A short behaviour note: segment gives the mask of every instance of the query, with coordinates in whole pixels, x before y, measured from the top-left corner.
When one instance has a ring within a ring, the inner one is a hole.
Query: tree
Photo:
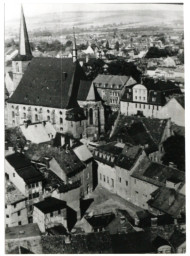
[[[117,41],[115,45],[115,48],[118,52],[119,50],[119,42]]]
[[[164,156],[163,156],[162,160],[164,164],[169,165],[169,162],[173,162],[177,167],[179,170],[184,171],[185,171],[185,140],[184,136],[179,135],[175,135],[170,137],[163,143],[163,145],[165,152]]]
[[[72,46],[72,42],[73,41],[69,40],[67,41],[65,46],[68,47]]]

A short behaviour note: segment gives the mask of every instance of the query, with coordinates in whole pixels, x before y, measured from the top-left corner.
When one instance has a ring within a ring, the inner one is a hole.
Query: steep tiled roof
[[[98,75],[93,81],[94,84],[102,84],[99,86],[106,84],[111,85],[115,84],[113,85],[122,85],[122,86],[126,84],[130,77],[129,76],[125,76],[109,75]]]
[[[138,168],[132,175],[132,177],[142,180],[155,185],[158,186],[165,186],[166,180],[170,179],[172,177],[177,177],[180,182],[184,183],[185,179],[185,177],[184,172],[182,172],[176,169],[157,163],[149,162],[150,163],[147,162],[143,168]]]
[[[15,170],[23,168],[31,165],[31,163],[29,159],[23,154],[21,154],[17,152],[16,153],[9,155],[5,157],[7,161],[8,161],[10,165],[14,167]]]
[[[9,184],[6,184],[6,188],[5,193],[6,204],[13,204],[27,199],[17,188],[13,183]]]
[[[119,119],[114,132],[111,138],[111,140],[121,140],[125,143],[129,143],[135,145],[139,145],[146,146],[145,150],[148,154],[152,152],[156,151],[158,146],[161,141],[162,137],[168,121],[168,119],[143,118],[139,117],[131,116],[125,116],[121,115]]]
[[[147,202],[150,206],[170,215],[175,218],[175,217],[179,217],[178,216],[185,205],[185,196],[177,192],[173,189],[165,187],[162,187],[155,191],[153,199],[151,199]]]
[[[81,80],[80,82],[78,94],[77,99],[79,101],[85,101],[89,92],[92,82],[92,81],[85,80]]]
[[[70,108],[78,106],[77,101],[77,97],[79,86],[80,80],[85,78],[85,74],[77,60],[74,64],[71,58],[67,59],[51,58],[39,58],[41,57],[33,59],[25,72],[17,88],[9,100],[10,103],[14,103],[32,105],[42,106],[56,108]]]

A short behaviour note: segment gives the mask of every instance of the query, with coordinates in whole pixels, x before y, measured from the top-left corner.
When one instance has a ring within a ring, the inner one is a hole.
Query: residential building
[[[131,199],[133,203],[143,208],[144,209],[149,209],[150,211],[149,205],[149,201],[152,197],[152,193],[156,193],[157,189],[162,188],[167,190],[168,186],[170,188],[171,184],[167,182],[175,178],[176,181],[173,183],[177,183],[176,190],[180,189],[180,188],[184,183],[185,178],[184,176],[184,172],[182,172],[176,169],[157,163],[155,163],[147,161],[143,161],[140,166],[138,166],[131,176],[131,189],[132,187],[131,195]],[[165,199],[170,200],[166,193]],[[155,214],[153,210],[151,211]],[[180,209],[182,210],[183,206]]]
[[[33,204],[43,199],[43,190],[42,183],[44,178],[37,168],[36,168],[26,156],[21,153],[16,152],[16,153],[8,155],[5,158],[5,171],[7,179],[11,181],[27,199],[27,212],[28,222],[31,223],[32,221],[32,216]]]
[[[15,226],[28,224],[27,210],[27,206],[26,202],[27,198],[18,190],[14,184],[9,181],[6,181],[5,188],[6,189],[5,192],[5,223],[6,227],[13,227]]]
[[[97,89],[98,92],[101,98],[105,103],[107,105],[114,111],[118,111],[120,107],[120,99],[124,93],[125,87],[136,84],[136,82],[133,78],[128,76],[104,75],[98,75],[92,82]]]
[[[34,224],[35,223],[37,223],[41,232],[44,233],[48,228],[60,225],[63,225],[67,230],[67,217],[68,219],[67,212],[67,207],[66,202],[52,197],[47,197],[42,201],[38,203],[34,204],[33,217]]]
[[[125,88],[125,92],[121,99],[120,107],[121,113],[128,116],[135,115],[143,116],[147,117],[160,118],[160,111],[167,101],[167,97],[174,94],[181,94],[181,90],[171,82],[158,81],[156,82],[152,79],[145,79],[142,84],[138,84],[129,86]]]
[[[110,134],[110,139],[113,141],[118,141],[124,143],[129,143],[133,145],[141,145],[149,158],[152,161],[158,162],[162,162],[162,157],[164,153],[164,149],[163,145],[164,141],[172,135],[171,127],[171,123],[170,119],[166,119],[148,118],[143,117],[129,116],[119,115],[116,121]]]

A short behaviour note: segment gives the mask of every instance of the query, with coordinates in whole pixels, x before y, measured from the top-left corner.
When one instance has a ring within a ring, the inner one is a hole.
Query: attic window
[[[26,101],[28,98],[27,94],[24,98]]]
[[[37,102],[39,102],[39,95],[37,98]]]

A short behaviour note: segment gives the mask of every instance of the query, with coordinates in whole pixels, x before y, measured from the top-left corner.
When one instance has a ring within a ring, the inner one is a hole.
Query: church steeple
[[[20,27],[20,31],[19,48],[19,55],[25,60],[30,60],[32,59],[32,55],[30,46],[28,34],[25,20],[22,4],[21,7],[21,12]]]
[[[74,27],[73,28],[73,43],[72,54],[73,62],[76,62],[77,58],[77,52],[76,45],[76,41]]]

